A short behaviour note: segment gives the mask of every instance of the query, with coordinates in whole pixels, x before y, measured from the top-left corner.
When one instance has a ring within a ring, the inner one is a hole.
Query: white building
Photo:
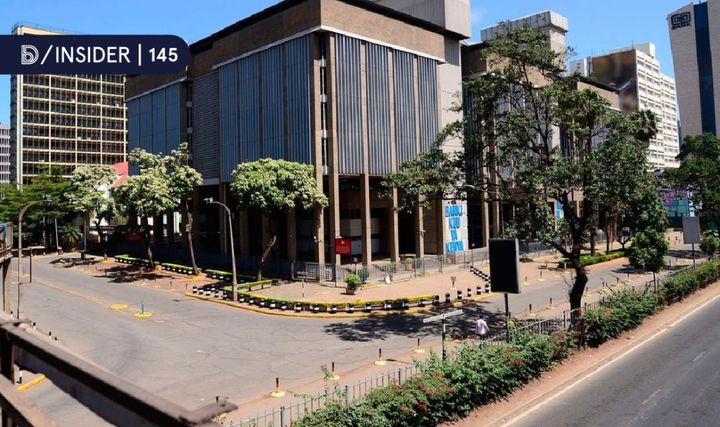
[[[0,124],[0,184],[4,184],[9,183],[10,179],[10,127],[7,125]]]
[[[676,89],[674,79],[662,73],[656,54],[656,46],[650,42],[621,49],[614,50],[605,55],[588,58],[570,63],[569,70],[586,76],[590,76],[595,80],[615,88],[620,91],[620,104],[622,112],[627,114],[640,110],[649,110],[655,113],[660,120],[656,137],[650,144],[649,161],[654,169],[663,169],[669,167],[677,167],[678,163],[674,158],[678,155],[680,142],[678,128]]]

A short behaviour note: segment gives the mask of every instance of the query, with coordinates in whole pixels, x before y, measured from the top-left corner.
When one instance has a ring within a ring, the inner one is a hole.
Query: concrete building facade
[[[10,126],[6,125],[0,124],[0,184],[6,184],[10,182]]]
[[[656,46],[650,42],[612,51],[608,54],[571,62],[569,70],[587,76],[591,76],[594,80],[606,84],[619,90],[621,111],[626,114],[642,110],[649,110],[656,114],[660,121],[656,137],[650,143],[649,162],[654,169],[664,169],[670,167],[677,167],[678,163],[675,159],[679,152],[680,140],[677,119],[676,87],[674,79],[663,73],[656,55]]]
[[[199,200],[209,196],[232,203],[229,187],[231,173],[239,163],[270,157],[315,165],[317,186],[329,197],[330,207],[316,212],[293,211],[282,219],[269,219],[252,212],[240,212],[235,216],[236,244],[241,255],[257,255],[272,228],[279,235],[274,256],[292,261],[298,259],[334,264],[359,260],[367,266],[375,259],[399,260],[401,255],[450,254],[467,249],[467,205],[435,200],[431,209],[418,209],[408,214],[397,212],[398,197],[379,198],[382,178],[432,146],[441,127],[456,117],[448,110],[461,86],[460,42],[469,34],[469,2],[461,0],[435,0],[420,3],[450,11],[445,21],[430,22],[402,11],[421,15],[428,8],[406,10],[401,2],[353,0],[285,0],[191,45],[191,61],[186,72],[171,76],[139,76],[128,79],[126,86],[129,123],[129,148],[140,147],[153,152],[167,152],[185,140],[191,143],[193,166],[203,174],[204,182],[194,196],[194,211],[200,212]],[[227,250],[228,236],[221,216],[200,214],[195,229],[199,236],[221,235],[218,239],[199,239],[209,245],[218,240],[221,250]],[[335,249],[336,238],[351,239],[353,255],[341,257]],[[460,22],[453,8],[467,6],[466,22]]]
[[[681,134],[683,140],[686,136],[707,133],[717,134],[717,127],[720,120],[720,51],[720,0],[709,0],[704,2],[689,4],[669,14],[667,18],[677,85],[677,99],[680,112]]]
[[[21,184],[29,182],[32,178],[48,168],[59,169],[62,175],[69,176],[78,165],[110,165],[126,161],[127,132],[126,127],[126,109],[124,103],[124,75],[12,75],[11,80],[11,139],[10,180]],[[12,29],[12,34],[51,35],[60,33],[23,25],[19,25]]]

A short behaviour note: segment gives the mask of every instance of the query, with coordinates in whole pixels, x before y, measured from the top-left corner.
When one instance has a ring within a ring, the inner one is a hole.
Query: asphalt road
[[[720,357],[720,299],[716,299],[698,312],[668,330],[623,359],[619,360],[585,382],[563,394],[555,401],[542,407],[512,425],[517,426],[613,426],[720,426],[720,370],[717,363]]]
[[[321,367],[335,361],[340,372],[370,364],[381,346],[385,355],[404,354],[408,362],[417,337],[422,337],[424,344],[439,341],[440,324],[423,325],[421,316],[393,316],[350,319],[321,319],[269,316],[186,297],[179,293],[135,284],[116,284],[99,275],[95,277],[72,269],[56,268],[49,264],[52,258],[35,258],[34,263],[34,283],[23,285],[22,315],[36,321],[40,330],[51,331],[67,347],[111,372],[190,409],[205,405],[219,395],[241,403],[272,391],[275,377],[280,377],[284,388],[292,388],[323,377]],[[518,315],[530,304],[543,308],[551,295],[558,301],[567,295],[568,277],[551,277],[545,282],[527,286],[521,295],[511,297],[511,310]],[[46,381],[27,393],[67,425],[93,425]],[[494,316],[503,310],[503,298],[499,296],[464,307],[466,315],[453,319],[450,326],[468,330],[481,314]],[[596,267],[590,275],[592,289],[598,289],[604,282],[626,274],[623,266]],[[133,318],[132,313],[140,311],[141,304],[155,315],[148,319]],[[113,304],[128,304],[131,309],[115,311],[108,307]]]

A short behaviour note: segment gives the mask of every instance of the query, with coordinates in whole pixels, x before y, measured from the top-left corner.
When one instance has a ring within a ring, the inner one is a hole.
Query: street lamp
[[[43,200],[34,201],[26,205],[20,210],[18,218],[18,258],[17,281],[17,309],[16,316],[19,320],[20,312],[21,290],[22,261],[22,224],[23,218],[27,210],[31,207],[38,204],[48,204],[52,202],[52,199],[50,195],[43,195]],[[30,281],[32,281],[32,277],[30,277]]]
[[[216,201],[211,197],[203,199],[206,204],[216,204],[221,206],[225,209],[228,218],[230,239],[232,264],[232,293],[233,301],[237,302],[238,298],[237,289],[237,282],[236,263],[234,241],[232,223],[232,215],[231,211],[228,206],[220,202]]]

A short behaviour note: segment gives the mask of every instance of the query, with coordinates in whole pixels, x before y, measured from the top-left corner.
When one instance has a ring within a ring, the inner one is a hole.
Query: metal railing
[[[65,349],[34,331],[27,320],[18,320],[6,313],[0,313],[0,407],[2,411],[2,426],[55,426],[55,421],[19,394],[13,385],[16,366],[27,371],[44,374],[56,386],[109,423],[120,426],[203,426],[216,425],[213,421],[215,417],[235,409],[236,405],[225,402],[217,402],[192,411],[183,408],[172,402],[144,390],[125,380],[115,376]]]

